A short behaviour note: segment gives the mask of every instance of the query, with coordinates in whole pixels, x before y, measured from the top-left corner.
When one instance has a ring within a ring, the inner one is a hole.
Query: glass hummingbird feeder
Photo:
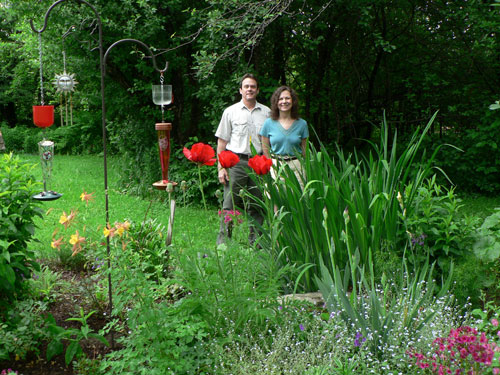
[[[156,132],[157,130],[160,161],[162,173],[162,180],[153,183],[154,187],[161,190],[165,190],[168,183],[177,184],[168,180],[168,171],[170,156],[170,132],[173,124],[164,122],[164,106],[172,103],[172,85],[163,85],[163,71],[160,74],[160,85],[152,85],[152,97],[154,104],[161,106],[162,116],[162,122],[154,124]]]
[[[45,105],[44,101],[43,84],[43,75],[42,52],[41,34],[39,32],[39,47],[40,69],[40,81],[41,105],[37,105],[33,106],[33,121],[36,126],[43,129],[43,140],[38,143],[38,147],[42,169],[43,183],[43,191],[33,196],[34,199],[45,201],[54,200],[59,198],[63,195],[49,189],[49,184],[52,174],[52,165],[54,153],[54,142],[45,139],[45,128],[50,127],[54,122],[54,106],[50,105]]]

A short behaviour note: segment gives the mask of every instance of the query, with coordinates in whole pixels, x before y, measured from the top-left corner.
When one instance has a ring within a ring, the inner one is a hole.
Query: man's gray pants
[[[254,202],[252,197],[245,197],[245,206],[244,208],[243,200],[240,194],[240,189],[245,189],[256,198],[262,200],[262,193],[254,181],[249,177],[248,172],[250,168],[247,160],[240,159],[240,162],[228,170],[229,176],[229,183],[224,184],[224,193],[223,210],[233,210],[233,200],[237,210],[243,212],[244,209],[246,207],[250,216],[250,227],[249,240],[252,245],[258,234],[255,223],[262,225],[263,221],[263,217],[260,207]],[[217,239],[217,244],[225,243],[232,233],[232,222],[224,223],[224,213],[221,217],[220,227]]]

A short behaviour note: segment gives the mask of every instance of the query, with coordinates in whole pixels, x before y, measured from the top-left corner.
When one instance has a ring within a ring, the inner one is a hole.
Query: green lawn
[[[45,214],[43,218],[37,218],[36,222],[38,226],[35,236],[38,241],[30,244],[42,258],[50,257],[54,250],[49,246],[53,236],[54,228],[64,229],[58,222],[63,211],[69,214],[71,210],[78,210],[78,224],[103,231],[105,223],[105,204],[103,156],[86,156],[56,155],[54,159],[52,182],[48,188],[64,195],[59,200],[42,202]],[[121,222],[126,219],[138,222],[146,218],[155,218],[166,227],[168,223],[170,211],[168,200],[161,202],[157,199],[151,201],[121,193],[118,184],[120,173],[120,167],[118,158],[108,158],[109,221],[112,225],[116,221]],[[197,207],[193,208],[183,207],[182,192],[176,191],[173,196],[177,203],[174,225],[173,243],[181,247],[186,245],[198,247],[201,249],[215,246],[218,223],[217,209],[213,207],[206,211]],[[33,173],[37,179],[42,180],[38,155],[20,155],[21,159],[27,162],[35,164]],[[79,197],[85,191],[92,194],[96,198],[87,205]],[[153,181],[144,181],[146,185]],[[196,228],[196,233],[189,232]]]
[[[459,195],[462,200],[463,207],[462,208],[462,212],[470,216],[477,216],[483,218],[492,214],[495,210],[495,208],[500,208],[500,196],[489,196],[471,195],[461,196]]]
[[[56,155],[54,159],[52,183],[48,187],[64,195],[60,199],[41,203],[46,215],[36,220],[38,227],[35,237],[40,241],[31,244],[41,257],[50,257],[55,250],[51,249],[50,245],[53,235],[54,228],[62,227],[58,222],[63,211],[69,214],[72,209],[78,211],[80,222],[91,228],[102,230],[105,224],[105,206],[103,157],[94,155]],[[109,216],[111,224],[115,222],[124,220],[141,221],[145,218],[155,218],[166,227],[169,219],[169,210],[168,199],[161,203],[158,199],[148,200],[122,193],[118,184],[121,170],[118,157],[108,157]],[[218,225],[217,209],[213,207],[206,212],[198,207],[183,207],[182,192],[176,191],[173,195],[177,203],[174,227],[173,243],[179,246],[195,246],[201,249],[214,247]],[[500,207],[500,197],[492,197],[457,194],[462,200],[463,207],[461,211],[465,214],[484,218],[492,213],[495,207]],[[42,181],[38,155],[24,155],[20,158],[35,165],[33,171],[36,178]],[[85,191],[93,194],[95,200],[89,203],[88,207],[81,201],[80,196]],[[144,181],[149,186],[153,181]],[[191,233],[195,227],[197,233]]]

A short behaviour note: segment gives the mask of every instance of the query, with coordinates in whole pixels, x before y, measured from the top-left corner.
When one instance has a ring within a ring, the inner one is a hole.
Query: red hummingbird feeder
[[[155,123],[155,130],[157,131],[158,137],[159,154],[162,173],[162,180],[153,183],[154,187],[161,190],[165,190],[169,182],[175,187],[176,183],[168,180],[168,170],[170,158],[170,152],[171,148],[170,139],[170,134],[173,124],[164,122],[164,106],[172,103],[172,85],[163,85],[163,72],[160,75],[160,85],[152,85],[152,97],[155,104],[161,106],[162,116],[162,123]]]

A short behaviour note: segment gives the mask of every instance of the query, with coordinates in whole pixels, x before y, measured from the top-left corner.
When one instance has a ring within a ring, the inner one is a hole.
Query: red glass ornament
[[[33,106],[33,121],[36,126],[42,128],[50,127],[54,122],[54,105],[43,105],[41,106]]]

